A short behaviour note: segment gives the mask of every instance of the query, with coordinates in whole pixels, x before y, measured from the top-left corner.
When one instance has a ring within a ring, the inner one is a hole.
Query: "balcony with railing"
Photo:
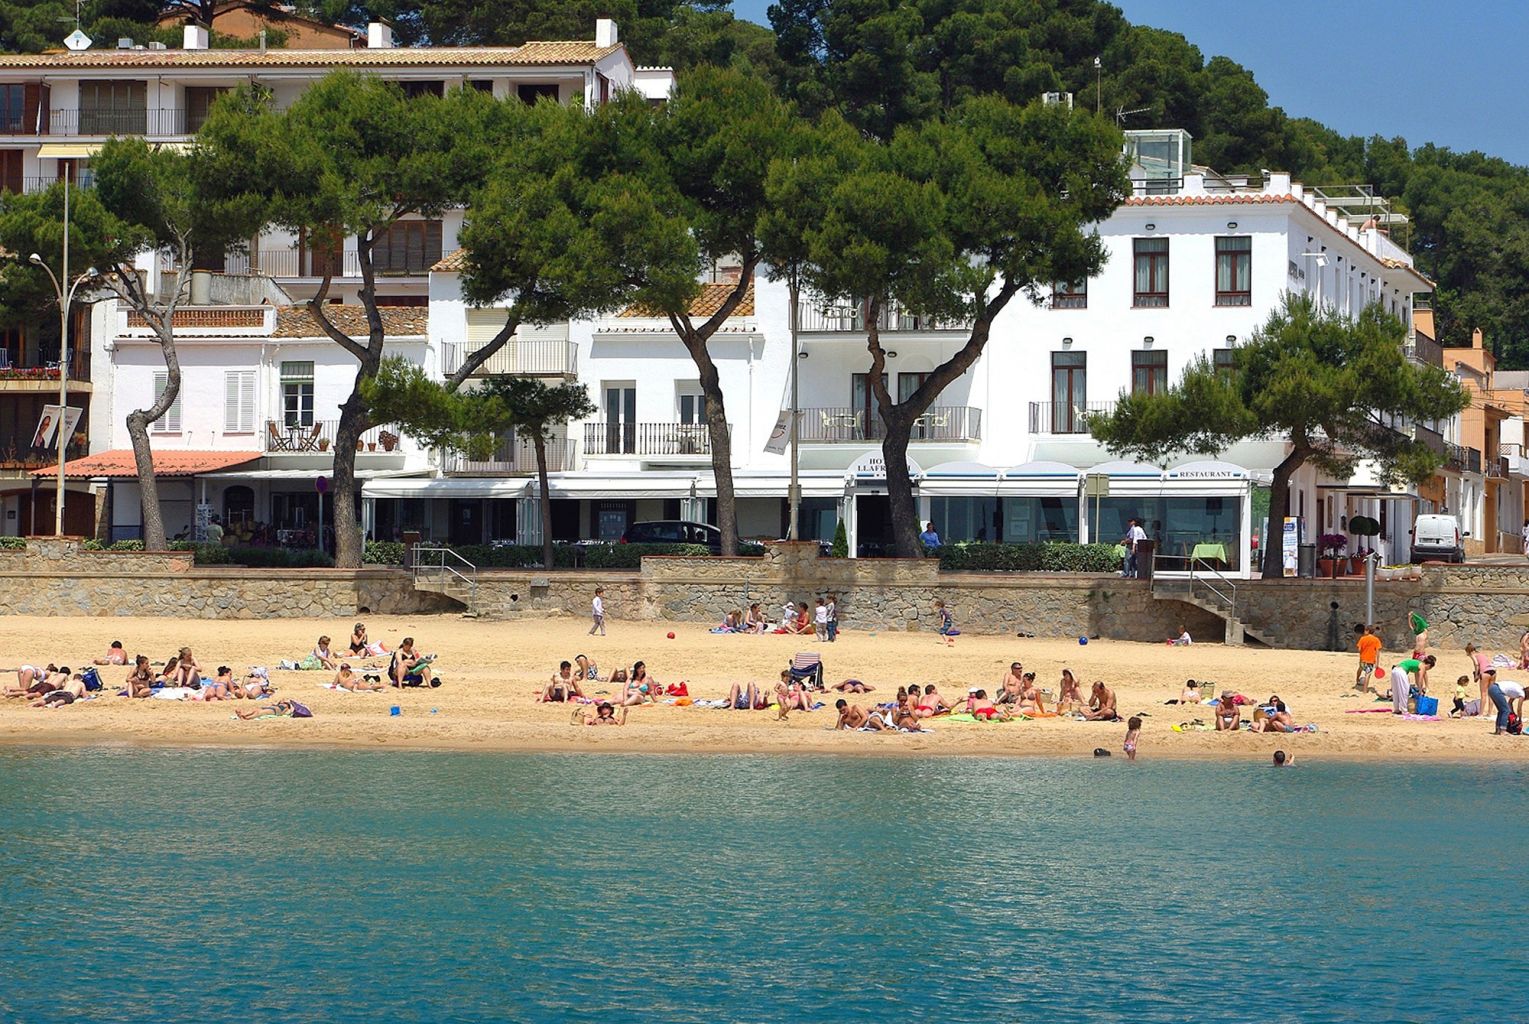
[[[1052,402],[1033,402],[1029,404],[1029,429],[1031,434],[1075,435],[1088,433],[1087,419],[1091,415],[1107,415],[1113,412],[1116,403],[1112,401],[1075,404]]]
[[[305,423],[290,423],[280,420],[267,420],[264,425],[263,450],[266,455],[332,455],[338,424],[338,420],[316,420]],[[403,454],[406,443],[394,427],[378,426],[365,431],[357,442],[357,452],[362,455]]]
[[[799,442],[803,444],[852,444],[882,441],[887,433],[881,417],[862,408],[828,407],[802,409],[798,433]],[[973,407],[955,406],[934,406],[915,420],[910,437],[912,443],[967,443],[981,441],[981,410]]]
[[[1478,473],[1482,471],[1482,453],[1477,449],[1446,442],[1446,467],[1457,472],[1467,472]]]
[[[578,371],[578,347],[573,341],[550,338],[520,338],[516,336],[472,373],[472,377],[515,376],[576,378]],[[466,342],[446,342],[443,347],[443,370],[447,375],[456,373],[477,347]]]
[[[245,252],[229,252],[224,259],[223,272],[230,274],[261,274],[278,279],[318,279],[327,275],[336,278],[360,278],[358,254],[353,250],[335,253],[290,247],[286,248],[253,250]]]
[[[1424,365],[1443,366],[1442,346],[1436,341],[1414,330],[1409,333],[1404,346],[1404,351],[1407,357],[1417,363]]]
[[[533,474],[537,472],[535,448],[531,442],[518,438],[504,438],[488,459],[482,460],[471,459],[459,453],[443,453],[442,468],[447,475],[464,476],[489,476]],[[572,469],[574,445],[571,438],[553,437],[545,442],[548,472],[562,472]]]
[[[190,116],[185,109],[125,106],[121,108],[67,109],[46,110],[31,117],[20,116],[0,117],[0,136],[100,137],[121,136],[183,136],[195,133],[204,117]]]
[[[685,458],[711,458],[711,442],[706,423],[658,422],[598,422],[584,424],[583,452],[586,457],[619,456]]]
[[[804,301],[799,304],[798,331],[804,333],[842,333],[863,335],[867,330],[863,306],[852,303],[831,303]],[[913,334],[920,333],[969,332],[974,322],[970,319],[944,319],[905,312],[895,304],[889,304],[880,311],[877,323],[879,332]]]
[[[21,193],[30,194],[45,191],[63,180],[56,174],[41,176],[24,176],[18,179],[8,179],[0,178],[0,192],[15,194]],[[73,179],[73,188],[93,188],[95,183],[93,173],[82,168]]]

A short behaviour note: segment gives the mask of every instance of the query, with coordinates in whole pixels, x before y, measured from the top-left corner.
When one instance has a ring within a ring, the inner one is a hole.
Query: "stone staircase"
[[[413,571],[414,589],[418,592],[439,594],[463,604],[465,616],[476,617],[478,583],[476,566],[447,547],[431,545],[416,545],[413,551]]]
[[[1221,618],[1225,625],[1224,643],[1231,645],[1242,645],[1250,641],[1268,647],[1266,642],[1253,632],[1241,618],[1237,606],[1236,582],[1212,570],[1206,574],[1192,573],[1188,578],[1170,578],[1154,577],[1151,588],[1154,600],[1185,602]]]

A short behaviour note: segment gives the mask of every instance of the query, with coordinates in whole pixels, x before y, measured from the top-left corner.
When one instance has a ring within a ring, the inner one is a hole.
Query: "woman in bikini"
[[[1069,668],[1063,668],[1061,675],[1058,698],[1055,709],[1059,715],[1081,710],[1087,704],[1082,696],[1079,682]]]
[[[127,686],[128,696],[132,698],[146,698],[151,696],[155,675],[146,656],[140,654],[136,656],[134,668],[127,677]]]
[[[214,681],[204,684],[202,688],[203,700],[215,700],[236,699],[238,695],[232,677],[232,669],[228,666],[218,666],[216,677]]]
[[[661,684],[655,679],[649,676],[644,662],[638,661],[634,665],[629,677],[624,684],[619,702],[622,707],[637,706],[651,701],[657,703],[657,695],[661,690]]]
[[[201,683],[201,670],[189,647],[183,647],[177,654],[173,668],[167,663],[165,672],[166,686],[199,688]]]
[[[358,622],[354,625],[352,636],[350,640],[350,650],[353,656],[363,657],[370,656],[384,656],[390,653],[383,644],[379,643],[374,644],[369,641],[365,624]]]
[[[1023,675],[1023,689],[1018,704],[1018,708],[1021,713],[1041,715],[1046,714],[1042,695],[1035,681],[1034,672]]]

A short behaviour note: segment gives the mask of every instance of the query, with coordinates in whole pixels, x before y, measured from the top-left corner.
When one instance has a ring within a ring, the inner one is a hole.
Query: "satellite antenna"
[[[64,40],[64,44],[69,50],[77,52],[88,49],[92,45],[92,40],[82,30],[80,25],[82,0],[76,0],[76,11],[74,20],[75,28]]]

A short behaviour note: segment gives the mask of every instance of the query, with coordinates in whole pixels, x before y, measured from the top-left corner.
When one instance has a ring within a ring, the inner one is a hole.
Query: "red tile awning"
[[[262,453],[251,451],[207,451],[173,450],[152,452],[155,476],[168,478],[197,476],[229,468],[260,459]],[[109,450],[66,462],[64,468],[66,478],[135,478],[137,474],[135,456],[131,449]],[[58,464],[33,471],[33,475],[40,477],[56,477]]]

